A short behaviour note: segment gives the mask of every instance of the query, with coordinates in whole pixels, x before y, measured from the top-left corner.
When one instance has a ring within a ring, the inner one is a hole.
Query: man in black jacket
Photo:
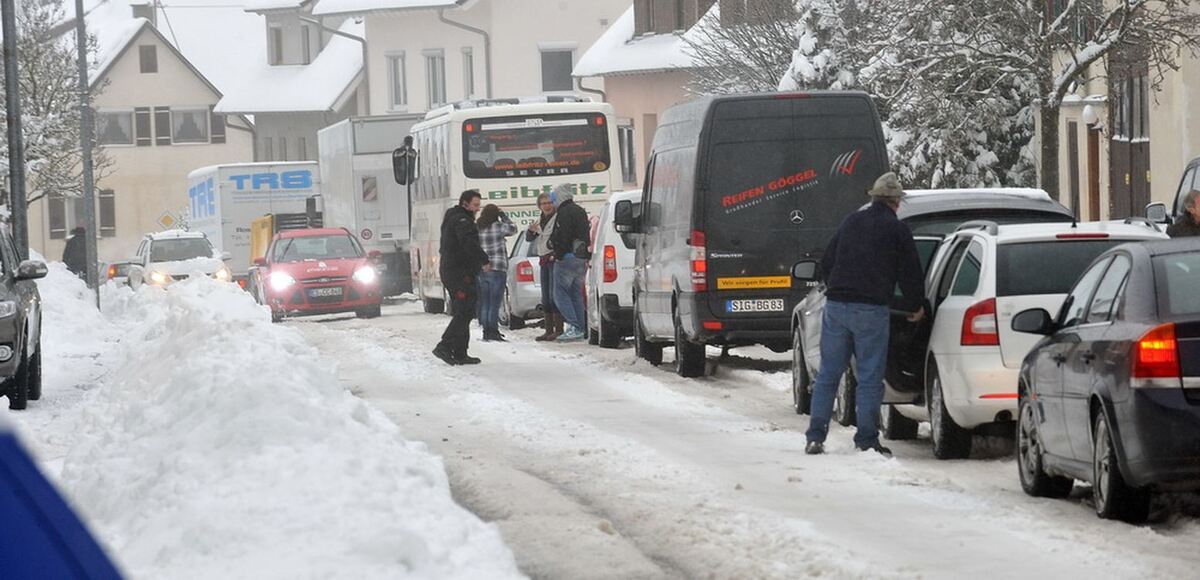
[[[478,295],[477,278],[480,271],[490,271],[489,258],[481,246],[475,218],[481,207],[481,196],[478,190],[468,190],[461,193],[459,204],[445,212],[441,228],[439,275],[450,299],[449,307],[452,318],[433,354],[450,365],[478,364],[481,360],[468,355],[470,322],[475,315]]]
[[[1166,233],[1172,238],[1200,236],[1200,198],[1200,190],[1193,189],[1185,195],[1183,202],[1183,210],[1174,223],[1169,226]]]
[[[64,250],[62,260],[69,271],[81,278],[86,277],[87,269],[85,238],[86,232],[84,226],[78,226],[71,231],[72,236],[67,242]]]
[[[856,361],[857,430],[854,440],[858,450],[874,450],[888,457],[892,453],[879,442],[877,415],[881,407],[890,328],[890,305],[898,282],[903,296],[902,309],[913,312],[908,319],[917,323],[924,315],[924,277],[911,229],[897,219],[896,213],[905,194],[895,173],[886,173],[877,180],[869,193],[873,199],[872,206],[847,216],[825,250],[821,265],[827,289],[821,338],[821,364],[813,389],[810,426],[807,432],[806,454],[823,454],[837,388],[853,354]]]
[[[555,340],[576,341],[585,338],[586,326],[583,286],[590,253],[590,224],[586,210],[574,202],[570,185],[561,185],[551,192],[551,199],[556,205],[556,223],[550,238],[550,245],[555,255],[554,278],[554,304],[570,327]]]

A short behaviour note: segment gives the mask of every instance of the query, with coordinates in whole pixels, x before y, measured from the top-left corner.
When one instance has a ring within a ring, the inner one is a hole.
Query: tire
[[[622,337],[616,324],[612,322],[604,320],[603,314],[599,314],[597,322],[597,343],[601,348],[614,349],[619,347]]]
[[[29,392],[28,387],[29,369],[28,361],[22,353],[18,353],[20,360],[17,370],[14,376],[5,382],[7,389],[7,395],[9,399],[9,410],[24,410],[27,406]]]
[[[792,363],[791,367],[792,379],[793,406],[796,414],[802,415],[811,414],[812,383],[803,354],[803,348],[800,328],[793,329]]]
[[[1093,496],[1097,516],[1106,519],[1117,519],[1132,523],[1142,523],[1149,517],[1152,495],[1149,490],[1130,487],[1123,479],[1107,419],[1103,412],[1098,412],[1093,423]]]
[[[504,327],[510,330],[519,330],[526,327],[526,322],[524,318],[513,316],[507,288],[506,287],[498,318],[499,324]]]
[[[848,369],[839,383],[835,397],[833,415],[832,419],[839,424],[847,427],[856,425],[856,391],[857,381],[852,369]]]
[[[929,378],[929,412],[934,456],[938,459],[944,460],[951,459],[964,459],[969,457],[972,444],[972,433],[961,427],[955,422],[946,409],[940,376],[935,365],[932,365],[928,374]]]
[[[706,372],[706,346],[702,343],[698,344],[690,341],[683,335],[681,320],[677,311],[674,315],[674,345],[677,373],[680,377],[689,378],[703,377]]]
[[[881,435],[887,440],[911,440],[917,438],[919,422],[906,417],[897,410],[894,405],[885,404],[881,408],[879,426]]]
[[[1044,470],[1043,451],[1031,401],[1027,395],[1023,394],[1019,399],[1016,456],[1020,483],[1025,494],[1035,497],[1062,498],[1069,496],[1074,484],[1073,478],[1049,476]]]
[[[587,341],[589,345],[595,346],[599,345],[599,329],[594,329],[589,326],[587,328]]]
[[[35,351],[28,364],[28,372],[27,377],[28,385],[27,389],[28,395],[28,400],[35,401],[40,400],[42,393],[42,355],[39,338],[39,344],[35,345]]]
[[[381,305],[375,305],[377,306],[370,307],[356,311],[356,317],[364,319],[371,319],[381,317]]]
[[[663,345],[649,342],[646,338],[637,311],[635,302],[634,326],[635,348],[635,352],[638,357],[650,363],[651,365],[658,366],[662,364],[663,350]]]
[[[271,312],[271,319],[272,323],[279,323],[283,321],[284,317],[283,313],[272,309]]]
[[[443,300],[424,298],[422,300],[424,312],[430,314],[441,314],[445,309],[445,303]]]

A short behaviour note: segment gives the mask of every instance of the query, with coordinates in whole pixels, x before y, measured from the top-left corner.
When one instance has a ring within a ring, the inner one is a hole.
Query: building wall
[[[100,239],[99,256],[103,262],[130,257],[144,233],[166,229],[158,221],[166,213],[177,219],[187,207],[186,176],[194,169],[212,164],[249,161],[253,160],[252,135],[248,127],[235,117],[228,117],[225,144],[178,144],[158,146],[105,146],[106,154],[113,162],[111,173],[97,183],[97,189],[111,189],[115,192],[116,220],[116,236]],[[97,111],[129,109],[137,107],[212,107],[219,97],[156,36],[144,30],[108,72],[107,85],[92,101]],[[30,246],[51,259],[60,259],[66,240],[51,240],[45,199],[30,205]],[[138,45],[157,45],[158,73],[145,74],[140,73]],[[68,210],[67,229],[74,228],[74,211]]]
[[[655,128],[662,112],[673,105],[689,100],[691,96],[683,90],[690,80],[690,73],[680,71],[629,75],[610,76],[605,78],[605,88],[609,103],[613,105],[619,119],[633,121],[635,152],[637,162],[637,184],[642,183]]]
[[[1179,70],[1168,72],[1159,91],[1150,93],[1150,136],[1151,190],[1152,200],[1166,203],[1170,207],[1174,201],[1184,169],[1190,160],[1200,156],[1200,112],[1195,111],[1193,104],[1200,105],[1200,60],[1184,55]]]
[[[255,114],[255,161],[288,161],[317,160],[317,134],[321,129],[357,114],[359,109],[359,99],[351,98],[343,108],[336,112],[266,113]],[[281,142],[286,143],[287,151],[286,157],[281,154]],[[301,156],[300,147],[303,139],[305,154]],[[266,143],[270,143],[269,151]]]

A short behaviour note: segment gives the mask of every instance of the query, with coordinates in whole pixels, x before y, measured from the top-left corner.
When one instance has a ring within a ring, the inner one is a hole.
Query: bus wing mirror
[[[1146,218],[1155,223],[1166,223],[1169,221],[1168,216],[1168,212],[1166,204],[1162,202],[1154,202],[1146,206],[1145,211]]]
[[[407,146],[403,146],[394,150],[392,154],[392,160],[394,179],[398,185],[408,185],[414,182],[418,178],[417,165],[418,152],[414,148]]]
[[[620,233],[637,233],[637,222],[632,201],[628,200],[617,201],[614,210],[614,229]]]

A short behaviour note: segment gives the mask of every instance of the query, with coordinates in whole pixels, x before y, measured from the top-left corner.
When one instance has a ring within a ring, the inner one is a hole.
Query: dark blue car
[[[1077,281],[1056,318],[1040,308],[1019,313],[1012,321],[1013,330],[1047,335],[1024,359],[1019,388],[1018,468],[1023,489],[1033,496],[1066,497],[1077,479],[1091,483],[1098,516],[1135,522],[1147,519],[1153,492],[1200,490],[1200,238],[1122,245],[1099,256]]]

